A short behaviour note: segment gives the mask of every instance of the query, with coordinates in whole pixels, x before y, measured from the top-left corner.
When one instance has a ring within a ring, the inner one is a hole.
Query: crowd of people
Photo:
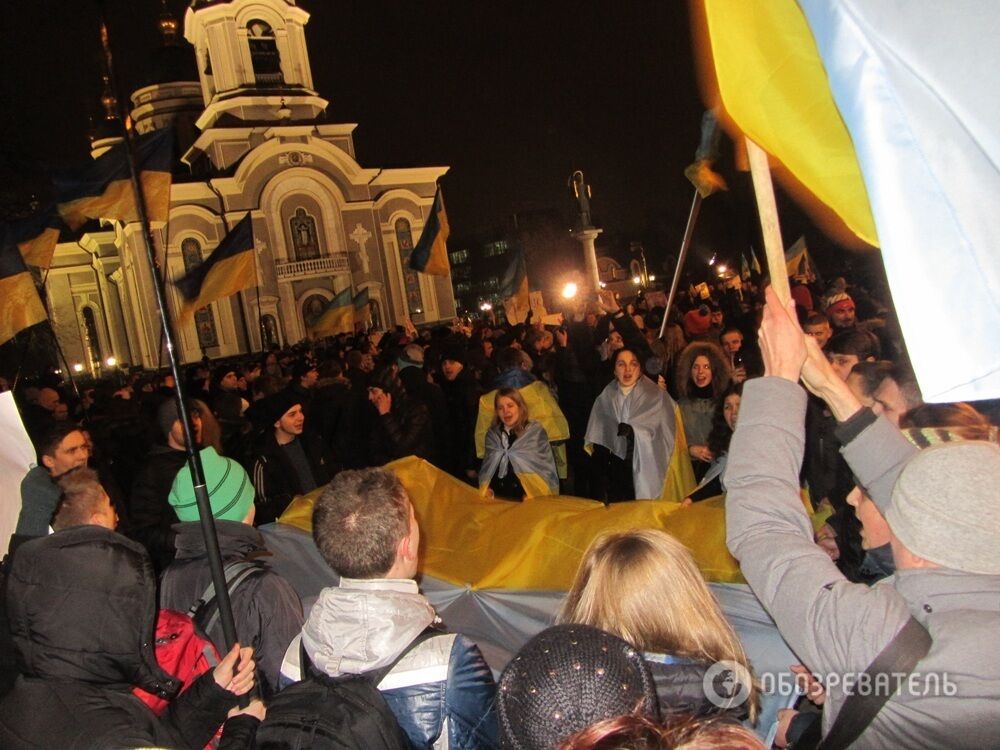
[[[759,748],[768,727],[749,732],[759,715],[759,689],[752,664],[688,550],[659,529],[603,533],[586,552],[555,626],[537,635],[505,668],[498,684],[475,641],[447,631],[416,583],[420,527],[405,488],[385,464],[415,454],[500,503],[562,493],[610,503],[646,499],[690,504],[725,495],[729,549],[794,653],[809,697],[780,715],[776,746],[812,747],[819,735],[863,737],[858,747],[987,747],[999,737],[1000,518],[989,489],[1000,474],[993,404],[924,404],[890,312],[860,285],[839,279],[825,290],[796,281],[788,308],[751,284],[685,297],[663,326],[664,311],[640,297],[626,304],[607,291],[564,311],[561,324],[499,324],[492,318],[443,326],[342,335],[250,356],[185,367],[185,409],[175,400],[173,374],[140,372],[70,388],[56,380],[22,381],[14,395],[39,459],[22,481],[18,524],[5,565],[0,746],[12,747],[300,747],[305,735],[355,733],[366,747],[465,748]],[[306,612],[295,587],[271,563],[266,527],[314,489],[313,540],[332,580]],[[847,688],[809,676],[870,672],[881,656],[916,653],[900,632],[930,641],[908,669],[952,675],[959,696],[897,694],[859,724],[867,710]],[[188,433],[202,462],[239,643],[227,649],[188,460]],[[162,665],[167,612],[187,613],[198,636],[217,651],[217,664],[183,684]],[[735,666],[729,686],[741,699],[719,705],[704,688],[718,662]],[[691,480],[682,497],[665,492],[666,476],[678,465]],[[164,698],[160,714],[141,703],[133,688]]]

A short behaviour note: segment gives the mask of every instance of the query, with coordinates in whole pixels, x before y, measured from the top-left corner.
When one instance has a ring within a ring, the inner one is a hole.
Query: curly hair
[[[679,355],[676,372],[676,384],[678,395],[682,398],[687,398],[694,387],[690,372],[695,360],[699,356],[704,356],[708,360],[712,374],[711,388],[713,398],[718,398],[723,391],[729,386],[732,374],[732,369],[726,356],[718,345],[708,342],[695,341],[688,345]]]

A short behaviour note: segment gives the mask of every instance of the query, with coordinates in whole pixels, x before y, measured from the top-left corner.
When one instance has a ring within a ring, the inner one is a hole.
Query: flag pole
[[[174,392],[180,421],[182,425],[187,459],[193,481],[193,487],[206,548],[207,558],[215,591],[226,648],[230,649],[238,641],[216,530],[200,456],[195,445],[174,338],[167,309],[164,279],[156,263],[148,215],[135,156],[135,146],[132,134],[124,125],[126,121],[124,98],[118,95],[119,119],[123,126],[125,150],[146,258],[152,275],[154,292],[170,366],[174,379]],[[110,86],[118,94],[108,30],[101,1],[101,40]],[[244,696],[239,700],[242,706],[248,698]]]
[[[663,339],[668,320],[669,312],[675,300],[680,282],[682,269],[693,238],[693,234],[703,199],[701,193],[695,189],[687,223],[679,252],[678,259],[668,296],[667,302],[658,338]]]
[[[790,290],[784,256],[783,244],[767,153],[748,137],[745,138],[760,221],[771,285],[782,304],[787,304],[790,298]]]
[[[263,322],[261,304],[261,291],[260,276],[258,270],[259,255],[255,243],[253,248],[254,256],[254,266],[255,284],[256,300],[258,331],[260,339],[262,354],[265,350],[265,330]]]

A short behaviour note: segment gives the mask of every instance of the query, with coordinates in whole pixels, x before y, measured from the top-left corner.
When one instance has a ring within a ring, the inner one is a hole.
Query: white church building
[[[307,326],[328,300],[349,286],[354,294],[368,290],[372,325],[386,329],[409,317],[416,325],[451,319],[456,313],[450,277],[429,276],[408,270],[408,257],[431,210],[436,184],[448,167],[366,168],[356,161],[352,134],[357,125],[326,122],[327,102],[314,90],[304,30],[310,15],[291,0],[194,0],[185,15],[182,41],[176,19],[165,13],[160,19],[162,46],[157,52],[155,82],[132,93],[130,118],[139,134],[173,125],[178,143],[169,221],[151,226],[157,257],[169,280],[206,258],[230,229],[249,212],[253,223],[258,285],[199,310],[193,322],[176,329],[179,354],[183,362],[255,352],[274,344],[289,345],[307,337]],[[139,224],[107,220],[75,241],[59,243],[46,282],[51,321],[68,360],[97,375],[111,360],[154,369],[162,364],[159,318]],[[113,129],[97,127],[92,142],[92,156],[99,156],[119,139]],[[172,312],[180,308],[177,290],[166,285]],[[104,98],[109,123],[116,104],[109,89]]]

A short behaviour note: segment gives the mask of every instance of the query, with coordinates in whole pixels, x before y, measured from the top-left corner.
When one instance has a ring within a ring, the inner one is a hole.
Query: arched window
[[[248,40],[255,80],[258,85],[280,85],[284,83],[281,70],[280,59],[274,32],[270,25],[264,21],[255,18],[247,24]]]
[[[264,337],[263,348],[268,351],[274,345],[280,345],[277,322],[273,315],[267,314],[262,317],[262,332]]]
[[[83,320],[85,337],[86,337],[85,345],[88,355],[88,361],[93,362],[98,362],[102,361],[102,354],[97,329],[96,319],[93,308],[89,306],[86,306],[81,309],[81,315]]]
[[[204,350],[209,347],[218,346],[218,336],[213,314],[209,305],[195,311],[194,319],[200,348]],[[186,238],[181,243],[181,252],[185,273],[200,265],[203,261],[200,243],[195,238]]]
[[[415,319],[423,314],[423,302],[417,273],[409,268],[410,256],[413,249],[413,242],[410,222],[404,218],[398,218],[395,223],[395,233],[402,267],[407,305],[410,317]]]
[[[294,214],[289,220],[289,224],[292,240],[293,253],[295,260],[305,260],[320,257],[321,253],[318,239],[315,219],[306,212],[304,208],[300,207],[295,210]]]

